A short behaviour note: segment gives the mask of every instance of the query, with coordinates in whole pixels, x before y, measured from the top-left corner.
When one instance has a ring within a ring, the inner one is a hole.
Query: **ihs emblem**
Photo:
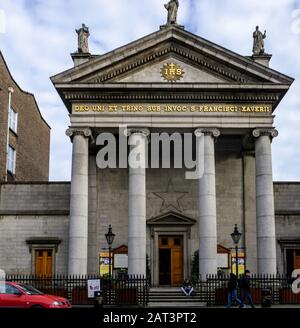
[[[183,76],[185,72],[184,72],[183,68],[178,65],[175,63],[167,63],[162,67],[160,72],[162,77],[169,82],[175,82],[180,80]]]

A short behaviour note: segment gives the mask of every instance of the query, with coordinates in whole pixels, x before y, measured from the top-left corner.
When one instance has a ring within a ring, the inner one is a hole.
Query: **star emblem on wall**
[[[180,212],[184,211],[180,203],[180,200],[185,197],[188,192],[175,191],[172,181],[173,180],[169,180],[166,192],[154,192],[153,194],[158,197],[162,200],[162,204],[159,212],[163,212],[167,210],[175,210],[179,212]]]

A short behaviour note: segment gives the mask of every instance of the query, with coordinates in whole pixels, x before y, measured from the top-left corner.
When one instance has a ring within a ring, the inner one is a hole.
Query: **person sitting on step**
[[[186,296],[191,296],[194,290],[194,289],[190,280],[188,279],[187,278],[184,282],[182,287],[181,288],[181,289]]]

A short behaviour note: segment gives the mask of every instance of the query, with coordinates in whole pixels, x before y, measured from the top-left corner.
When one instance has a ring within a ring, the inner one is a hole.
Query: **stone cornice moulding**
[[[69,92],[65,94],[65,99],[72,101],[88,101],[86,100],[94,101],[101,100],[103,101],[108,100],[123,101],[127,100],[134,101],[142,101],[149,100],[162,101],[166,100],[187,101],[195,100],[196,101],[235,101],[268,102],[275,102],[279,101],[279,96],[275,95],[265,96],[267,95],[237,95],[207,94],[178,94],[174,93],[166,94],[151,94],[147,93],[141,94],[121,94],[101,93],[89,94],[82,92]]]
[[[223,68],[222,65],[225,65],[225,63],[220,63],[213,59],[207,59],[201,58],[199,54],[198,55],[191,53],[190,49],[185,49],[172,45],[162,49],[154,52],[134,61],[130,63],[126,63],[123,67],[117,68],[110,71],[101,75],[97,78],[93,78],[87,81],[93,83],[102,83],[116,78],[121,75],[125,74],[157,59],[172,53],[181,56],[186,59],[190,61],[198,67],[204,68],[206,70],[211,71],[220,76],[225,77],[229,81],[234,81],[244,83],[251,81],[258,81],[258,79],[252,79],[249,77],[243,77],[243,74],[239,75],[237,74],[237,70],[229,67]]]
[[[118,65],[122,62],[128,61],[137,55],[144,54],[151,51],[155,48],[159,51],[163,51],[162,46],[167,47],[171,45],[176,47],[175,51],[182,52],[182,48],[186,48],[185,52],[191,56],[199,54],[225,65],[229,65],[231,69],[237,72],[241,72],[239,78],[242,79],[246,76],[277,83],[285,83],[290,84],[295,80],[287,76],[270,68],[257,64],[253,60],[229,50],[225,48],[191,33],[175,27],[170,27],[153,33],[133,42],[123,46],[103,55],[96,56],[87,63],[82,64],[75,69],[69,69],[50,78],[55,85],[61,81],[74,82],[83,79],[93,73],[104,71],[109,69],[109,67]],[[107,74],[114,76],[115,70],[113,70]],[[92,64],[94,69],[91,71]],[[121,68],[119,66],[116,71]]]

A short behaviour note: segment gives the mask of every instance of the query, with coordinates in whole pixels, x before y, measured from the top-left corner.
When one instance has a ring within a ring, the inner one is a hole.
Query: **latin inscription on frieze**
[[[73,104],[73,113],[121,113],[119,112],[128,113],[153,113],[151,114],[160,113],[243,113],[248,114],[255,113],[268,114],[272,113],[272,106],[264,104],[194,104],[123,104]]]

